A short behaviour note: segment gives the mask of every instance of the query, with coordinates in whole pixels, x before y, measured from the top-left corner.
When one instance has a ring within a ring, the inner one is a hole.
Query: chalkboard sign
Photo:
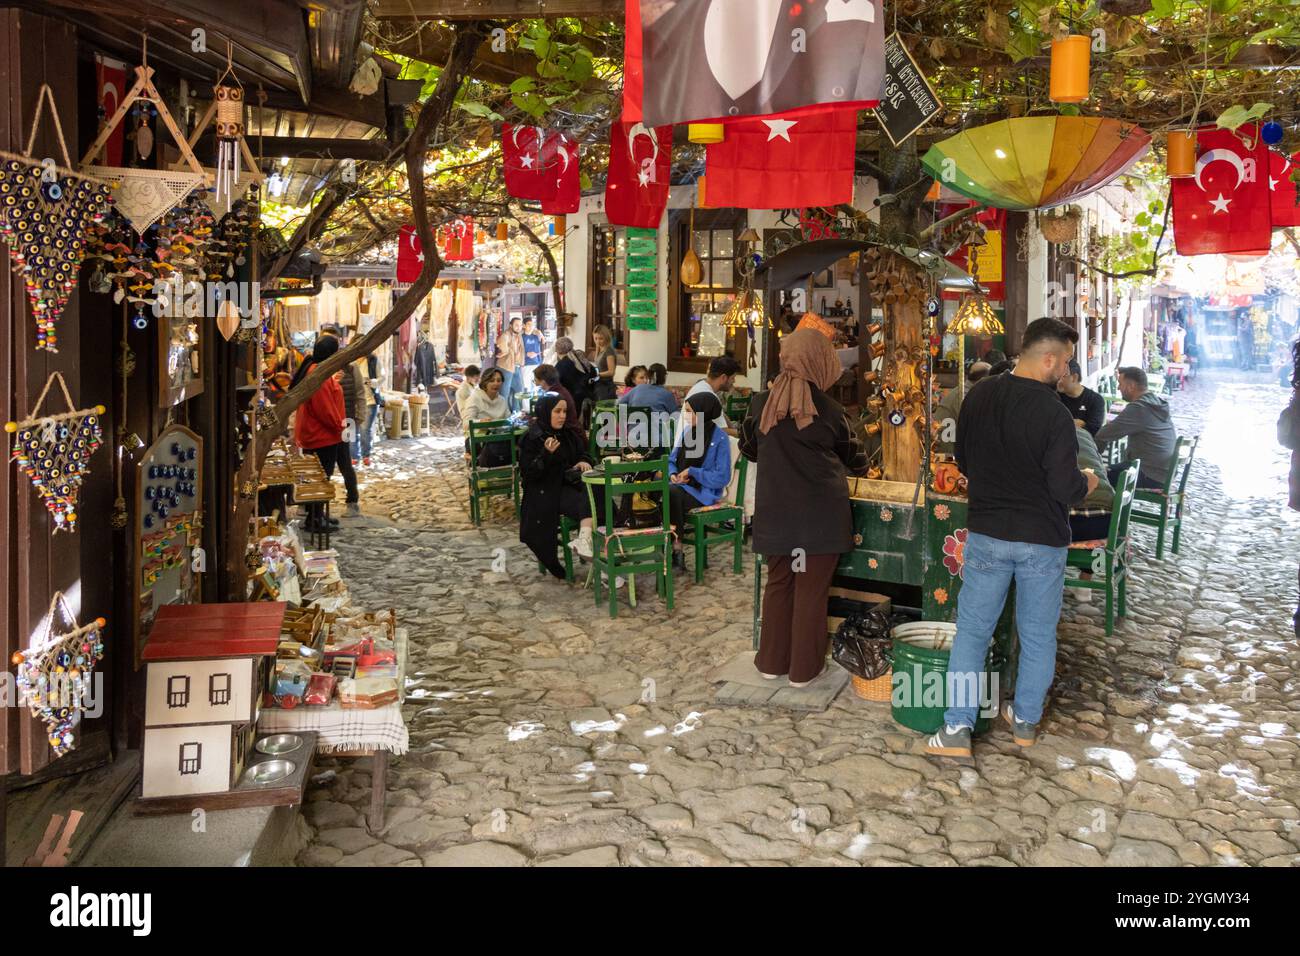
[[[896,146],[908,139],[942,110],[942,106],[923,73],[909,54],[897,32],[886,39],[884,49],[886,69],[880,102],[874,113],[892,143]]]

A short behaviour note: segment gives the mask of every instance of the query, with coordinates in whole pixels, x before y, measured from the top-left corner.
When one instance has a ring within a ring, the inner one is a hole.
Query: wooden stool
[[[385,415],[387,434],[388,439],[396,439],[404,437],[412,437],[410,418],[410,408],[407,402],[401,399],[390,399],[385,402]]]
[[[409,404],[411,431],[414,437],[426,437],[431,435],[431,419],[429,407],[429,396],[425,394],[410,394],[407,400]]]

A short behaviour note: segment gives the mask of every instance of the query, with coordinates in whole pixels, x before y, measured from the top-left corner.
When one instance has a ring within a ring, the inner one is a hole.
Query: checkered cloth
[[[1071,516],[1088,517],[1107,515],[1111,514],[1111,509],[1095,508],[1080,508],[1078,509],[1071,509],[1069,513]]]
[[[259,733],[298,733],[311,730],[318,734],[317,751],[323,753],[359,750],[385,750],[399,756],[409,751],[409,733],[402,716],[401,701],[371,710],[342,708],[336,696],[327,706],[312,706],[300,705],[291,710],[279,708],[263,708],[258,724]],[[404,699],[405,676],[407,661],[407,630],[399,627],[396,633],[399,691]]]

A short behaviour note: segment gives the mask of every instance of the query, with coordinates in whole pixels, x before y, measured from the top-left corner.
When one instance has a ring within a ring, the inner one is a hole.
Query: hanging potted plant
[[[1048,242],[1059,244],[1074,242],[1078,237],[1079,224],[1081,217],[1080,209],[1075,206],[1068,206],[1058,215],[1039,215],[1038,224],[1041,233]]]

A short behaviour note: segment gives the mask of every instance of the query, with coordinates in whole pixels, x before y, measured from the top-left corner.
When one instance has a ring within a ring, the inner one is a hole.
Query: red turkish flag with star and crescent
[[[626,124],[620,121],[611,125],[611,147],[605,195],[605,210],[610,224],[644,228],[656,228],[661,220],[669,198],[672,150],[672,126],[647,127],[640,123]]]
[[[1276,228],[1300,226],[1300,205],[1297,200],[1297,189],[1295,181],[1291,178],[1296,166],[1300,161],[1300,152],[1292,154],[1289,158],[1283,154],[1270,149],[1269,182],[1272,225]]]
[[[548,215],[564,215],[577,212],[580,204],[581,190],[579,147],[577,142],[562,132],[554,131],[548,134],[544,142],[542,156],[547,169],[552,172],[556,180],[556,191],[553,198],[542,200],[541,211]]]
[[[396,277],[398,282],[409,283],[414,282],[418,277],[423,265],[424,257],[421,241],[414,225],[409,224],[402,227],[399,234]]]
[[[1197,135],[1198,156],[1193,177],[1173,178],[1171,190],[1175,246],[1177,254],[1187,256],[1216,253],[1239,254],[1259,254],[1269,252],[1273,225],[1268,179],[1270,167],[1269,151],[1251,127],[1242,127],[1238,132],[1215,128],[1202,128]]]
[[[725,140],[707,147],[707,201],[712,208],[780,209],[852,203],[857,130],[857,109],[849,107],[803,111],[794,114],[742,118],[725,122]]]
[[[558,156],[552,155],[549,164],[545,152],[548,135],[546,131],[539,127],[502,123],[502,137],[503,167],[506,188],[509,195],[517,199],[552,200],[556,197],[559,162]]]
[[[474,236],[475,230],[473,217],[467,217],[455,221],[445,227],[446,238],[444,249],[444,260],[449,261],[469,261],[474,259]]]

